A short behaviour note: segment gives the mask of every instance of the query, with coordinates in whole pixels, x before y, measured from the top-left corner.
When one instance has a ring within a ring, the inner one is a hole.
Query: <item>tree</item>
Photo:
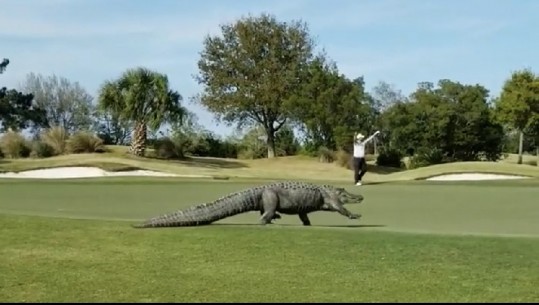
[[[406,102],[407,98],[403,95],[401,91],[395,88],[395,86],[384,81],[380,81],[373,89],[371,95],[373,99],[375,107],[380,113],[396,103],[401,102]]]
[[[448,104],[447,113],[449,117],[447,128],[444,135],[446,143],[444,150],[451,158],[464,161],[476,160],[482,155],[489,160],[497,160],[501,154],[504,135],[503,132],[503,127],[494,120],[493,113],[489,105],[488,98],[489,93],[487,89],[480,85],[466,85],[448,80],[441,80],[439,83],[439,88],[436,92],[443,102]]]
[[[276,133],[276,150],[280,155],[285,156],[291,156],[297,154],[301,147],[295,135],[292,127],[286,124]]]
[[[531,139],[531,145],[535,148],[537,160],[536,161],[536,165],[539,166],[539,111],[535,111],[532,115],[525,131],[525,132]]]
[[[332,117],[336,112],[335,108],[339,102],[341,97],[336,96],[340,79],[336,65],[332,62],[328,62],[324,56],[318,56],[309,65],[304,77],[305,80],[297,94],[289,102],[289,108],[293,120],[300,129],[306,135],[306,139],[310,146],[316,149],[323,146],[329,149],[336,149],[336,143],[334,135],[334,129]]]
[[[364,83],[362,78],[351,80],[340,74],[335,64],[327,60],[325,56],[319,55],[311,62],[304,76],[304,82],[297,94],[288,102],[290,115],[306,136],[307,146],[316,150],[321,147],[332,150],[347,149],[352,145],[353,133],[359,130],[366,133],[371,132],[374,115],[367,95],[364,90]]]
[[[414,148],[423,147],[423,133],[426,128],[422,124],[421,115],[418,106],[414,103],[405,103],[399,102],[390,106],[382,113],[380,118],[381,130],[381,135],[384,135],[386,148],[392,148],[404,152]]]
[[[118,120],[134,123],[134,128],[130,151],[133,154],[137,156],[144,156],[147,137],[148,128],[154,131],[159,129],[162,124],[168,122],[181,121],[186,111],[180,104],[182,97],[178,92],[169,89],[168,76],[140,67],[133,69],[129,69],[122,74],[117,80],[111,81],[106,81],[101,87],[99,93],[99,108],[119,115]]]
[[[198,123],[198,117],[195,113],[186,110],[186,111],[181,122],[176,122],[172,123],[169,132],[171,140],[179,147],[181,147],[183,154],[191,154],[199,156],[205,156],[210,154],[211,147],[208,139],[213,139],[213,134]]]
[[[534,74],[531,70],[527,69],[519,71],[513,72],[510,78],[504,84],[501,95],[497,102],[496,108],[498,117],[500,121],[515,129],[520,133],[518,159],[518,164],[522,164],[522,159],[524,136],[526,130],[532,130],[535,128],[529,128],[535,126],[535,117],[539,112],[539,77]]]
[[[225,143],[236,146],[238,151],[237,156],[243,159],[258,159],[267,157],[267,149],[265,145],[265,132],[262,126],[255,126],[244,130],[236,129],[233,134],[227,139],[225,139]],[[295,155],[301,147],[294,134],[292,126],[285,124],[275,135],[275,142],[276,148],[275,152],[276,156],[281,157]]]
[[[48,127],[45,110],[36,107],[33,101],[33,94],[24,94],[13,89],[8,90],[8,89],[4,87],[0,89],[0,131],[3,132],[10,129],[15,130],[22,130],[32,126],[43,127]]]
[[[9,63],[9,59],[5,58],[0,63],[0,74],[2,74],[5,70],[7,66]]]
[[[204,92],[198,96],[197,100],[210,111],[214,113],[219,121],[223,121],[230,125],[237,122],[237,127],[258,125],[262,127],[267,137],[267,158],[275,158],[275,134],[286,122],[289,117],[285,102],[300,88],[301,74],[311,56],[313,45],[306,26],[302,22],[294,21],[289,23],[277,21],[273,16],[263,14],[258,17],[249,17],[241,19],[234,23],[221,26],[222,37],[206,37],[204,41],[204,49],[198,62],[200,73],[196,78],[199,83],[204,85]]]
[[[207,129],[198,122],[198,118],[196,114],[188,110],[183,121],[171,124],[170,133],[171,140],[175,142],[177,146],[181,146],[186,154],[203,157],[207,156],[221,158],[237,158],[238,146],[230,140],[224,139]]]
[[[94,109],[93,118],[93,129],[106,145],[125,145],[131,140],[130,136],[133,128],[131,121],[120,119],[120,114],[112,112],[111,110],[103,109]]]
[[[244,159],[257,159],[262,158],[267,155],[267,148],[264,141],[265,135],[265,129],[261,126],[253,126],[248,129],[240,130],[236,130],[237,145],[239,149],[238,153],[238,157]],[[278,156],[280,152],[276,150],[274,155]]]
[[[48,124],[44,110],[35,105],[34,100],[34,96],[31,94],[25,94],[13,89],[8,90],[5,86],[0,89],[0,131],[5,131],[9,129],[17,130],[21,130],[31,126],[48,126]],[[0,64],[0,74],[4,72],[9,63],[9,59],[4,59]]]
[[[77,131],[89,129],[92,123],[92,111],[93,107],[92,103],[93,97],[87,93],[85,89],[77,82],[70,82],[67,78],[54,75],[46,77],[40,74],[29,73],[26,77],[25,81],[22,86],[22,91],[28,93],[32,93],[37,107],[45,109],[48,122],[53,126],[63,127],[68,133],[72,134]]]
[[[389,107],[383,114],[383,132],[390,133],[390,145],[402,152],[416,151],[421,154],[427,154],[437,151],[447,160],[472,161],[484,157],[489,160],[495,160],[500,157],[503,140],[503,127],[495,122],[487,101],[488,91],[480,85],[465,85],[447,80],[440,80],[436,89],[432,83],[421,83],[411,97],[411,101],[407,103],[399,102]]]

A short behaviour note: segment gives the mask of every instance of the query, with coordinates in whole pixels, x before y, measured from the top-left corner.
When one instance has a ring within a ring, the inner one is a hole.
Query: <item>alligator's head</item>
[[[344,204],[360,204],[364,199],[363,195],[358,194],[354,194],[349,192],[343,188],[342,187],[338,187],[326,186],[327,190],[338,198],[338,200]]]
[[[360,204],[364,199],[363,195],[358,194],[354,194],[349,192],[343,188],[336,188],[337,193],[340,200],[343,204]]]

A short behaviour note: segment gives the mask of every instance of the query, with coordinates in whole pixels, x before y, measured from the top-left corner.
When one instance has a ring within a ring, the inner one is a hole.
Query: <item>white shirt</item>
[[[355,144],[354,142],[354,147],[353,156],[357,158],[364,158],[365,156],[365,145],[369,142],[374,138],[375,134],[372,135],[363,141],[359,140],[356,140]]]

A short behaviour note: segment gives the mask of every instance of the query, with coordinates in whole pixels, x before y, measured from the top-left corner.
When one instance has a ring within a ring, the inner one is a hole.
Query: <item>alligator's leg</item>
[[[260,219],[260,224],[264,224],[263,225],[271,223],[272,219],[274,218],[277,208],[279,200],[278,194],[275,190],[267,189],[263,191],[261,198],[261,205],[264,212]]]
[[[335,211],[344,216],[351,219],[357,219],[361,217],[361,214],[355,214],[345,208],[341,203],[335,202],[330,202],[323,208],[327,208],[327,210]]]
[[[274,213],[274,215],[272,219],[272,220],[275,219],[281,219],[281,215],[277,213]],[[264,209],[261,209],[260,212],[261,217],[264,213]]]
[[[299,217],[302,222],[304,226],[310,226],[311,224],[309,219],[306,213],[299,213]]]

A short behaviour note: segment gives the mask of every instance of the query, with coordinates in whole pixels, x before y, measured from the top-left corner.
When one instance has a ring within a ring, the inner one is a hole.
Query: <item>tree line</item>
[[[70,133],[82,130],[92,130],[107,144],[130,144],[131,154],[144,157],[146,145],[151,145],[164,157],[182,157],[186,154],[231,157],[270,158],[302,152],[315,156],[329,152],[351,153],[353,132],[358,131],[368,134],[381,129],[376,147],[379,165],[401,166],[403,156],[412,156],[416,166],[455,161],[496,160],[505,152],[519,151],[519,164],[525,151],[539,151],[539,77],[529,69],[514,71],[508,76],[499,96],[493,97],[481,84],[465,84],[449,79],[419,83],[415,91],[406,97],[391,84],[381,82],[369,93],[365,87],[364,76],[348,77],[341,73],[336,65],[325,52],[315,52],[316,46],[306,23],[301,21],[281,22],[269,14],[242,18],[220,27],[222,35],[206,36],[197,64],[199,73],[194,77],[204,89],[192,99],[216,116],[219,121],[246,132],[223,140],[197,124],[196,118],[182,103],[183,95],[171,88],[167,75],[141,67],[129,69],[115,79],[104,81],[95,98],[89,95],[80,84],[55,76],[28,75],[21,90],[1,88],[0,93],[0,127],[4,130],[29,130],[36,135],[48,128],[60,126]],[[170,127],[170,133],[160,136],[155,133],[165,124]],[[10,61],[6,59],[0,63],[0,73],[4,73]],[[300,131],[301,139],[295,137],[293,130]]]

